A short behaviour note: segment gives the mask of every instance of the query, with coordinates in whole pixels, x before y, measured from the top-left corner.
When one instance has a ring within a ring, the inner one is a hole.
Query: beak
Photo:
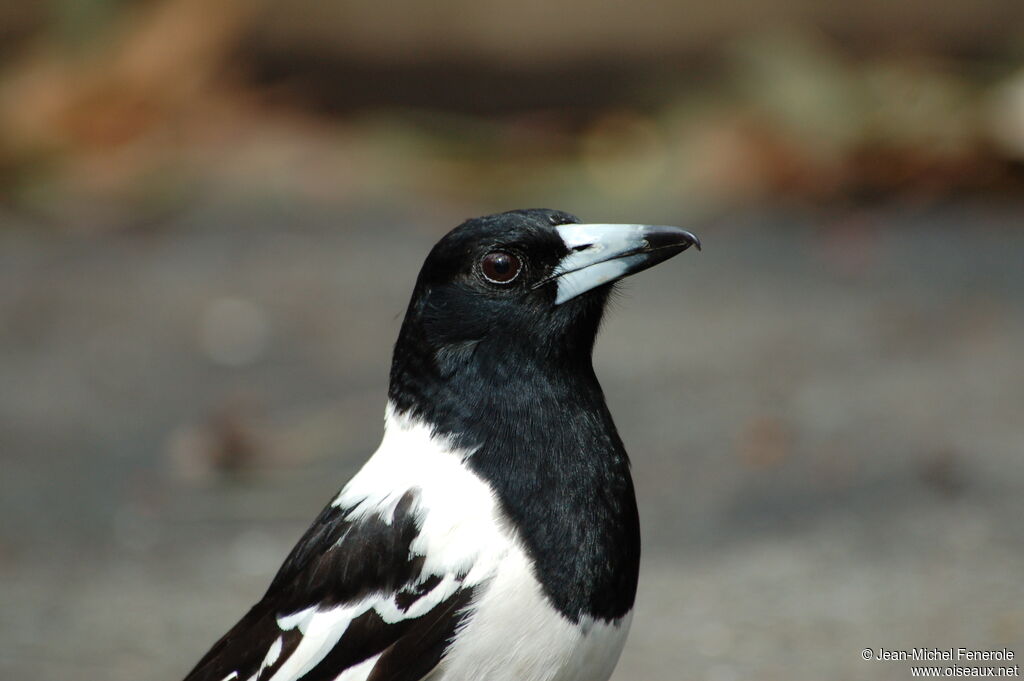
[[[658,264],[693,246],[700,250],[702,244],[695,235],[678,227],[664,226],[617,224],[567,224],[554,227],[569,251],[550,276],[536,284],[535,288],[553,281],[557,281],[556,305],[564,303],[596,287],[613,282]]]

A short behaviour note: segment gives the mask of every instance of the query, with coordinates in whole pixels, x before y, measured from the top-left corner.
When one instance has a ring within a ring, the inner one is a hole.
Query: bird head
[[[421,324],[425,341],[443,356],[467,345],[493,341],[507,348],[528,348],[538,356],[587,349],[592,343],[609,292],[616,281],[653,266],[693,246],[701,246],[693,234],[677,227],[622,224],[582,224],[575,216],[559,211],[534,209],[507,212],[466,221],[443,237],[428,255],[417,282],[407,320]]]
[[[517,375],[529,375],[534,368],[549,375],[552,369],[590,374],[592,347],[610,291],[616,282],[668,259],[692,246],[701,247],[698,238],[682,228],[633,224],[584,224],[567,212],[535,209],[512,211],[468,220],[445,235],[429,253],[418,277],[396,349],[392,373],[392,398],[403,389],[462,378],[477,383],[505,385]]]

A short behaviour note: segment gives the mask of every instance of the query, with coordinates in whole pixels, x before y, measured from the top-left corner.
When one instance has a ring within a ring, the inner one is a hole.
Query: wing
[[[361,513],[359,505],[343,507],[333,504],[326,507],[287,558],[264,596],[200,661],[184,681],[414,681],[422,678],[440,662],[473,597],[474,588],[463,583],[465,574],[449,571],[439,575],[424,569],[425,559],[410,549],[422,530],[416,510],[417,490],[410,490],[398,499],[389,513]]]

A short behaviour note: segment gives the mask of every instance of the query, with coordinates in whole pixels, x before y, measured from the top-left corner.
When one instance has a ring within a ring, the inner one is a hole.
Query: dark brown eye
[[[481,270],[483,275],[488,281],[498,284],[508,284],[518,276],[522,268],[519,258],[509,252],[496,251],[488,254],[481,259]]]

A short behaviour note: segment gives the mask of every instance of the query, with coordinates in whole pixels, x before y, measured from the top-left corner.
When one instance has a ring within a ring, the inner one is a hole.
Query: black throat
[[[466,463],[495,489],[504,512],[536,564],[537,578],[553,605],[573,622],[583,616],[614,621],[632,609],[638,576],[640,545],[638,517],[628,458],[606,405],[591,363],[591,351],[605,301],[604,294],[573,303],[581,306],[571,326],[553,343],[539,342],[537,328],[518,328],[512,319],[507,328],[478,334],[473,340],[439,338],[433,331],[429,313],[417,305],[415,294],[396,345],[388,397],[396,409],[430,424],[437,434],[450,437],[458,447],[475,451]]]

